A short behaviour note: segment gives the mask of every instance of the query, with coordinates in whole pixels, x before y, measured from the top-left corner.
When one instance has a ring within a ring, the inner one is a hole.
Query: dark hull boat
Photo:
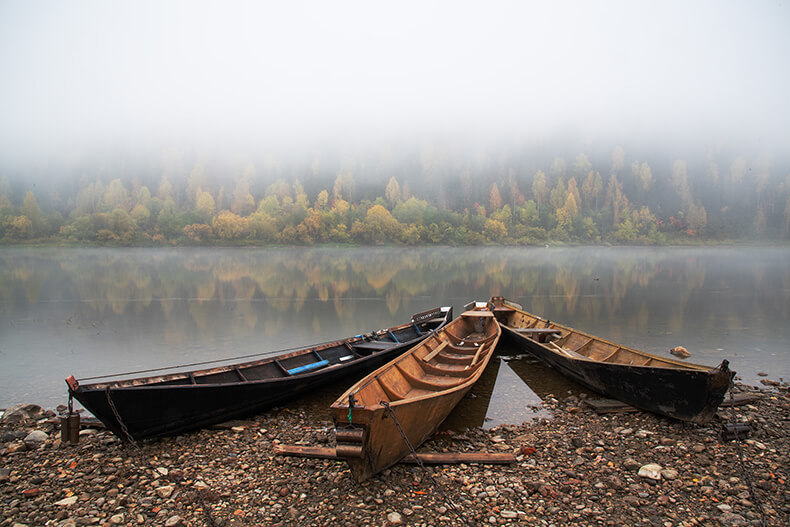
[[[359,381],[347,391],[332,405],[331,410],[336,427],[337,455],[346,459],[356,480],[361,482],[399,461],[411,452],[403,437],[405,436],[415,449],[431,435],[481,376],[497,344],[501,331],[491,312],[484,308],[467,312],[410,350]]]
[[[411,322],[390,328],[263,359],[202,370],[117,381],[81,384],[72,376],[66,380],[70,394],[120,438],[138,440],[182,433],[225,421],[251,415],[286,401],[322,385],[366,373],[389,361],[442,328],[452,319],[452,307],[443,307],[413,315]]]
[[[638,408],[684,421],[704,423],[711,419],[724,398],[734,374],[729,368],[726,359],[716,368],[666,358],[613,343],[547,320],[523,311],[521,307],[500,297],[493,297],[489,303],[507,338],[552,367],[590,389]]]

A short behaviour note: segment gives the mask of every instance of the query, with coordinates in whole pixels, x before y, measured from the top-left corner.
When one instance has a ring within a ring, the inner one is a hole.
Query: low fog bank
[[[432,1],[389,5],[352,2],[339,5],[305,1],[276,4],[200,0],[191,2],[83,2],[73,5],[35,1],[2,3],[0,16],[0,169],[55,159],[132,151],[143,157],[169,147],[252,156],[264,152],[301,154],[316,149],[342,151],[441,142],[462,150],[500,145],[546,145],[561,156],[568,149],[583,151],[593,143],[634,149],[634,141],[670,152],[679,144],[703,152],[722,143],[747,149],[788,150],[790,113],[790,71],[785,65],[789,46],[790,7],[765,3],[749,4],[735,1],[638,3],[613,0],[601,2],[496,2],[489,4]],[[568,136],[580,136],[584,149],[568,143]]]

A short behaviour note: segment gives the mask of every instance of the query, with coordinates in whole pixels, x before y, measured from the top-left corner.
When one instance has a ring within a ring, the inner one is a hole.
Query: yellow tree
[[[487,239],[498,243],[504,240],[507,235],[507,229],[504,223],[498,220],[489,218],[485,222],[483,229],[483,234]]]
[[[213,229],[217,236],[223,239],[237,239],[247,233],[248,229],[248,220],[230,211],[225,210],[217,215],[212,222]]]
[[[385,197],[390,204],[391,207],[395,207],[402,199],[402,195],[399,183],[393,175],[387,185],[385,189]]]
[[[255,210],[255,202],[253,197],[249,190],[249,181],[245,178],[241,178],[236,185],[233,196],[233,201],[231,207],[231,211],[236,214],[243,215],[248,215]]]
[[[496,182],[494,182],[491,187],[489,197],[489,201],[490,211],[493,212],[499,210],[502,206],[502,199]]]
[[[572,231],[571,230],[573,222],[578,215],[578,207],[573,193],[568,192],[565,204],[556,211],[558,226],[566,232]]]
[[[210,193],[199,188],[196,192],[196,210],[197,210],[205,215],[210,218],[214,214],[215,210],[215,201],[213,197]]]

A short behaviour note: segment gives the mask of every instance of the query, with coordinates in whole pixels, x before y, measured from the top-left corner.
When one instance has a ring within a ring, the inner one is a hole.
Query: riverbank
[[[208,525],[464,525],[565,525],[569,524],[690,526],[695,525],[760,525],[764,515],[766,525],[790,524],[790,388],[786,383],[766,388],[740,386],[740,390],[760,397],[747,405],[719,410],[721,418],[705,426],[681,423],[642,412],[598,415],[576,395],[562,400],[549,397],[543,403],[555,416],[519,426],[501,426],[489,431],[475,429],[459,433],[440,433],[423,446],[422,451],[458,452],[469,451],[514,452],[517,463],[503,466],[461,465],[432,466],[424,470],[414,465],[398,465],[362,484],[355,484],[345,462],[274,456],[276,443],[333,446],[334,435],[330,421],[312,422],[303,413],[280,409],[224,427],[141,444],[139,449],[124,445],[107,431],[83,430],[78,446],[62,444],[56,426],[45,420],[0,425],[3,442],[0,473],[0,525]],[[718,435],[722,422],[748,422],[753,430],[746,442],[722,441]],[[454,513],[454,503],[464,520]]]

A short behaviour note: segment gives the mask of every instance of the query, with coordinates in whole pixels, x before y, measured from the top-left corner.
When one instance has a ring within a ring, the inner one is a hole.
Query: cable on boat
[[[750,495],[754,503],[756,504],[761,516],[761,527],[766,527],[767,523],[764,509],[761,501],[756,492],[748,470],[746,466],[743,451],[741,444],[747,436],[748,432],[741,434],[739,432],[738,423],[736,422],[735,405],[731,404],[730,410],[732,425],[733,423],[732,431],[734,435],[734,440],[739,460],[741,475],[748,487]],[[734,391],[735,385],[734,380],[730,379],[729,392],[730,402],[732,403],[734,399]]]
[[[334,340],[310,345],[309,348],[298,346],[276,350],[272,350],[251,354],[233,357],[196,362],[179,365],[132,371],[119,373],[80,378],[76,381],[83,381],[103,379],[148,373],[205,365],[256,357],[264,357],[281,354],[285,352],[312,348],[334,343],[339,342],[344,342],[345,340],[340,341]],[[359,335],[367,340],[372,334]]]

